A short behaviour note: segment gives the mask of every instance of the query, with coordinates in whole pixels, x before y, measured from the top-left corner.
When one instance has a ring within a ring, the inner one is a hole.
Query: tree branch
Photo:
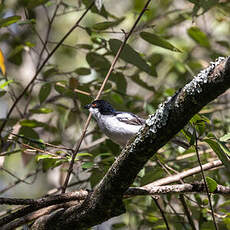
[[[82,201],[87,197],[89,191],[85,191],[81,191],[71,192],[54,196],[46,197],[37,200],[29,199],[5,198],[0,198],[0,204],[17,205],[30,205],[12,213],[7,216],[0,219],[0,225],[1,229],[12,229],[11,226],[17,227],[21,225],[36,219],[51,212],[50,210],[56,210],[60,208],[73,206]],[[195,193],[193,192],[205,193],[206,192],[204,183],[195,182],[191,184],[180,184],[161,186],[154,186],[146,188],[144,187],[137,187],[129,188],[124,194],[124,198],[128,198],[136,196],[157,195],[172,193],[180,194],[185,193]],[[213,194],[230,195],[230,187],[223,186],[218,184],[217,187]]]
[[[144,166],[147,161],[163,146],[188,123],[191,118],[207,104],[227,90],[230,86],[230,58],[220,58],[215,62],[211,62],[209,67],[200,72],[193,80],[176,93],[173,97],[169,98],[163,103],[159,107],[155,114],[150,116],[145,125],[138,133],[127,145],[108,171],[102,180],[95,189],[85,200],[81,205],[64,210],[56,215],[53,215],[38,225],[36,224],[33,229],[75,229],[77,225],[79,229],[84,229],[102,222],[110,218],[124,213],[125,209],[122,201],[123,195],[128,188],[133,182],[137,174]]]

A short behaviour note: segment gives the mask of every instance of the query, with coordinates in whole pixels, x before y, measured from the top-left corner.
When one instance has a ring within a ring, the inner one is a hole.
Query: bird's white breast
[[[103,115],[99,113],[98,109],[97,109],[93,108],[95,109],[90,109],[94,117],[97,121],[98,125],[103,132],[115,142],[122,146],[126,145],[127,141],[135,134],[138,132],[141,127],[141,125],[133,125],[127,124],[118,120],[117,120],[116,116],[112,115]],[[120,114],[118,115],[121,117],[124,115]],[[127,117],[127,113],[125,116]]]

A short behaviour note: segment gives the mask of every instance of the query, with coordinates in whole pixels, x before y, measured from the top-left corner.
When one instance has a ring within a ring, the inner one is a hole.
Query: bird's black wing
[[[123,122],[130,125],[136,125],[138,126],[143,125],[145,124],[145,120],[141,118],[134,114],[126,112],[116,112],[116,116],[119,121],[122,122]]]

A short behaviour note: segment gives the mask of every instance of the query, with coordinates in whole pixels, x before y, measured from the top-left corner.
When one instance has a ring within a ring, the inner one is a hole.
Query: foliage
[[[120,46],[146,1],[133,0],[123,1],[98,1],[80,24],[61,45],[48,61],[44,61],[61,39],[89,5],[91,1],[61,1],[49,0],[31,1],[27,0],[13,1],[5,1],[0,6],[0,25],[1,29],[0,40],[0,66],[2,73],[0,81],[0,107],[10,107],[17,97],[24,89],[37,71],[42,67],[34,82],[24,94],[7,121],[1,136],[1,176],[0,193],[9,196],[31,198],[48,194],[55,188],[59,191],[65,177],[72,154],[82,132],[88,113],[82,107],[94,99],[103,81]],[[230,47],[229,27],[230,5],[228,1],[165,0],[167,1],[153,1],[125,46],[103,91],[101,98],[107,100],[119,110],[131,111],[144,117],[154,112],[159,104],[192,79],[195,74],[218,56],[228,56]],[[173,174],[198,166],[196,155],[193,128],[195,126],[198,138],[198,144],[203,164],[219,159],[223,162],[223,167],[205,173],[209,191],[214,192],[218,184],[229,186],[230,155],[229,144],[230,137],[229,92],[207,106],[191,120],[178,136],[191,147],[185,149],[170,142],[148,163],[135,180],[134,186],[142,186],[167,176],[169,172]],[[102,178],[120,152],[120,147],[108,139],[98,142],[103,136],[94,122],[92,121],[76,159],[69,190],[93,189]],[[165,223],[153,199],[147,196],[125,199],[127,213],[116,222],[112,222],[112,229],[166,229]],[[171,229],[191,229],[180,199],[174,194],[161,195],[160,203]],[[213,225],[206,194],[194,193],[185,196],[187,206],[196,225],[201,229],[212,229]],[[229,223],[229,202],[225,196],[212,195],[212,201],[215,211],[218,215],[217,221],[219,228],[226,229]],[[201,174],[183,180],[189,183],[201,180]],[[27,177],[26,182],[22,180],[16,180]],[[0,112],[0,118],[6,116]],[[13,188],[8,185],[15,183]],[[4,123],[1,119],[0,126]]]

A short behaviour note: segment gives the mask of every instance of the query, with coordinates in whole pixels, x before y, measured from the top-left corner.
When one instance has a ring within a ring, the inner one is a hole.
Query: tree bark
[[[94,191],[88,195],[84,202],[80,205],[72,207],[66,210],[62,209],[58,210],[54,214],[38,219],[33,226],[33,230],[54,229],[58,230],[61,229],[84,229],[96,225],[113,217],[121,214],[125,212],[125,208],[122,199],[124,193],[132,184],[139,171],[143,168],[146,162],[163,146],[188,123],[189,120],[207,104],[227,90],[230,86],[230,58],[220,58],[215,62],[211,62],[209,67],[201,71],[191,82],[187,84],[172,97],[168,99],[158,107],[158,109],[154,115],[150,115],[146,122],[146,124],[132,140],[127,145],[108,171],[100,183],[96,187]]]

